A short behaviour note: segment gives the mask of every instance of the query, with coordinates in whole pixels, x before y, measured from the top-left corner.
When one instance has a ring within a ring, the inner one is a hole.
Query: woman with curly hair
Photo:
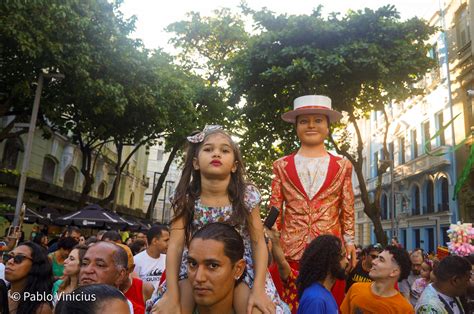
[[[5,271],[5,279],[10,282],[11,286],[9,291],[9,295],[19,295],[20,299],[13,298],[9,298],[9,314],[39,314],[52,313],[52,306],[50,301],[37,299],[32,297],[28,298],[27,296],[46,296],[51,295],[51,291],[53,284],[53,280],[52,267],[44,249],[35,243],[29,241],[21,244],[9,253]]]
[[[300,271],[297,281],[298,293],[300,301],[298,313],[338,313],[338,307],[336,302],[331,293],[332,288],[337,279],[344,279],[349,265],[345,249],[341,241],[338,237],[331,235],[321,235],[313,240],[305,250],[300,263]]]

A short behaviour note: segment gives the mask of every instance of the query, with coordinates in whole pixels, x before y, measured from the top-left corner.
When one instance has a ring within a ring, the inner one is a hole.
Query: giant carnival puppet
[[[299,270],[299,262],[308,243],[321,234],[331,234],[339,237],[344,243],[352,268],[356,263],[356,255],[354,243],[354,196],[351,178],[352,174],[352,164],[347,160],[333,155],[327,152],[324,143],[329,134],[330,123],[338,121],[342,118],[342,114],[332,109],[330,97],[318,95],[309,95],[296,98],[294,102],[294,110],[284,113],[281,118],[286,122],[294,124],[300,143],[299,149],[294,153],[276,160],[273,165],[274,177],[272,183],[272,192],[269,204],[281,210],[277,225],[281,235],[281,245],[286,258],[293,269]],[[339,305],[344,296],[344,281],[337,281],[331,292]]]

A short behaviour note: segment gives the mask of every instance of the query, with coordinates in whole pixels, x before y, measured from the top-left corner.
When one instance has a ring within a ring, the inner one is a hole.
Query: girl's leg
[[[194,310],[195,306],[195,305],[192,292],[192,287],[188,279],[186,278],[187,279],[180,280],[179,283],[181,310],[182,314],[192,314]]]
[[[247,309],[248,301],[250,294],[250,288],[244,282],[240,282],[234,290],[233,305],[236,314],[245,314],[247,313]],[[261,313],[255,306],[252,310],[252,314],[256,314]]]

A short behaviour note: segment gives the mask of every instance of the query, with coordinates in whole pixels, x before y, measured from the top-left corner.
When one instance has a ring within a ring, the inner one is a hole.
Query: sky
[[[125,0],[122,5],[121,10],[127,18],[134,15],[138,18],[136,25],[136,30],[132,37],[142,39],[148,49],[161,48],[172,54],[174,49],[167,42],[172,35],[164,31],[165,27],[174,22],[186,19],[186,12],[196,11],[204,15],[210,15],[213,10],[225,7],[238,11],[239,0],[170,0],[166,1],[154,0]],[[394,4],[404,20],[414,16],[429,19],[439,6],[439,0],[393,0],[389,1],[383,0],[320,0],[316,1],[306,0],[247,0],[247,5],[254,10],[264,7],[279,14],[310,14],[319,5],[323,5],[323,15],[332,12],[339,12],[344,13],[351,9],[356,10],[367,7],[375,9],[387,4]]]

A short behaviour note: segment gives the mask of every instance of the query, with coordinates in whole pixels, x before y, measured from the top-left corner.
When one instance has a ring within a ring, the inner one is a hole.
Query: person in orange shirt
[[[414,310],[410,303],[395,289],[395,283],[407,278],[411,268],[411,263],[409,255],[407,251],[401,248],[394,246],[387,246],[372,263],[373,265],[368,275],[372,278],[373,282],[361,283],[354,283],[349,290],[345,297],[340,309],[342,314],[365,313],[414,313]]]

